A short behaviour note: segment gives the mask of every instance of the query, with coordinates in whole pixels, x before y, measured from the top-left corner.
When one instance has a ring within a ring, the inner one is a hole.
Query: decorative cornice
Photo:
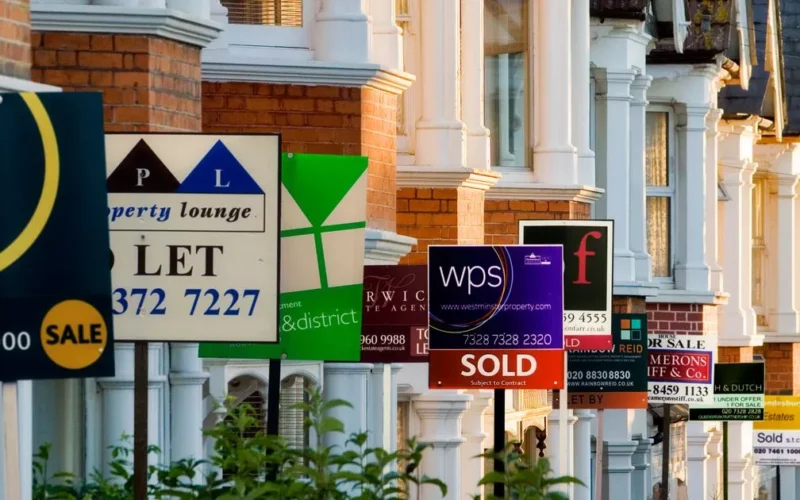
[[[501,176],[500,172],[489,170],[480,170],[468,168],[427,167],[421,166],[397,166],[397,188],[471,188],[486,191],[497,183]]]
[[[534,182],[534,174],[530,168],[499,168],[494,171],[502,175],[501,179],[486,193],[486,199],[493,200],[526,200],[549,201],[562,201],[588,203],[593,203],[601,198],[604,193],[604,189],[585,185],[557,185]]]
[[[728,337],[718,334],[717,341],[718,347],[758,347],[763,345],[765,338],[763,334],[756,333],[751,335],[732,337]]]
[[[206,372],[170,372],[168,376],[171,386],[180,386],[203,385],[210,376],[210,374]]]
[[[62,88],[20,79],[2,75],[0,75],[0,93],[5,92],[61,92]]]
[[[369,363],[325,363],[324,368],[324,374],[334,373],[337,375],[360,375],[367,376],[374,366],[373,364]]]
[[[219,23],[207,19],[203,19],[171,9],[84,5],[73,5],[42,3],[32,3],[31,8],[31,26],[36,31],[49,31],[152,35],[200,47],[204,47],[219,36],[223,28]]]
[[[313,85],[325,85],[351,87],[371,87],[383,91],[398,95],[408,89],[416,79],[414,75],[371,63],[343,63],[299,60],[294,61],[255,57],[231,56],[227,50],[205,50],[202,55],[202,76],[204,81],[239,81],[284,84]]]
[[[729,294],[722,292],[705,291],[695,290],[687,290],[661,289],[658,295],[650,297],[646,297],[646,302],[651,303],[671,303],[716,305],[727,304]]]
[[[413,245],[417,245],[417,240],[414,238],[398,234],[394,232],[375,229],[367,227],[365,233],[365,259],[368,265],[383,264],[397,264],[399,260],[409,254]]]
[[[614,282],[613,287],[613,296],[627,296],[646,297],[655,296],[660,293],[660,287],[658,283],[650,282]]]
[[[776,333],[770,332],[766,332],[763,337],[763,344],[784,343],[800,343],[800,332],[791,334]]]

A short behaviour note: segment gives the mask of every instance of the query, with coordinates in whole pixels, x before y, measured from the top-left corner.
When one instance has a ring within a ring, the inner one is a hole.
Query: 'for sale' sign
[[[717,345],[715,337],[697,335],[651,334],[648,338],[648,399],[650,403],[674,404],[713,403],[714,362]]]

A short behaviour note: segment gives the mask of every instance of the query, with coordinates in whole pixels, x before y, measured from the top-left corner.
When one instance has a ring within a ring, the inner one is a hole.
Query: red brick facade
[[[650,333],[664,333],[706,335],[716,335],[718,326],[716,306],[699,304],[682,304],[648,303],[647,307],[648,321],[648,329]]]
[[[31,58],[30,37],[30,0],[0,0],[0,75],[26,79],[30,77]]]
[[[485,244],[514,244],[518,243],[519,227],[519,221],[524,220],[549,219],[555,220],[566,219],[590,219],[590,205],[586,203],[563,201],[487,200],[484,209],[485,228]]]
[[[130,131],[147,132],[168,131],[199,131],[201,127],[201,76],[199,48],[157,37],[138,35],[111,35],[76,33],[35,33],[32,37],[34,66],[31,77],[35,81],[61,87],[66,91],[102,91],[107,132]]]
[[[766,343],[761,347],[754,348],[754,352],[763,356],[766,364],[766,393],[774,395],[800,395],[800,343]]]
[[[396,139],[397,95],[367,87],[359,88],[265,84],[257,83],[227,83],[203,82],[203,131],[211,133],[281,133],[283,152],[330,154],[363,155],[369,157],[367,208],[370,228],[395,231],[396,183]]]

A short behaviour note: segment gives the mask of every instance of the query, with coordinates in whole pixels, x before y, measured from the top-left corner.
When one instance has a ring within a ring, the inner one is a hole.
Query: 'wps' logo
[[[601,232],[597,231],[588,231],[582,238],[577,251],[573,253],[578,259],[578,265],[579,263],[577,278],[572,284],[591,284],[591,282],[586,279],[587,257],[596,255],[594,251],[587,250],[587,239],[591,237],[598,240],[602,238]]]

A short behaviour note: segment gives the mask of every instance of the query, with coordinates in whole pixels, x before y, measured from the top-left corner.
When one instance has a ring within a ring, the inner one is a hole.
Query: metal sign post
[[[148,500],[148,394],[149,350],[147,342],[136,342],[134,354],[134,439],[133,448],[134,500]]]
[[[667,403],[662,406],[663,422],[662,461],[662,500],[669,500],[669,482],[670,476],[669,472],[670,466],[670,441],[671,419],[671,404]]]
[[[4,382],[2,385],[2,394],[3,412],[4,455],[5,473],[4,478],[5,486],[4,491],[6,499],[16,499],[20,498],[19,469],[19,444],[18,439],[19,433],[17,409],[17,382]]]
[[[493,428],[494,452],[500,456],[494,459],[494,470],[502,475],[505,471],[504,455],[502,455],[505,449],[505,409],[506,403],[505,398],[506,394],[505,389],[494,389],[494,411]],[[494,496],[500,498],[505,498],[504,483],[494,483]]]

